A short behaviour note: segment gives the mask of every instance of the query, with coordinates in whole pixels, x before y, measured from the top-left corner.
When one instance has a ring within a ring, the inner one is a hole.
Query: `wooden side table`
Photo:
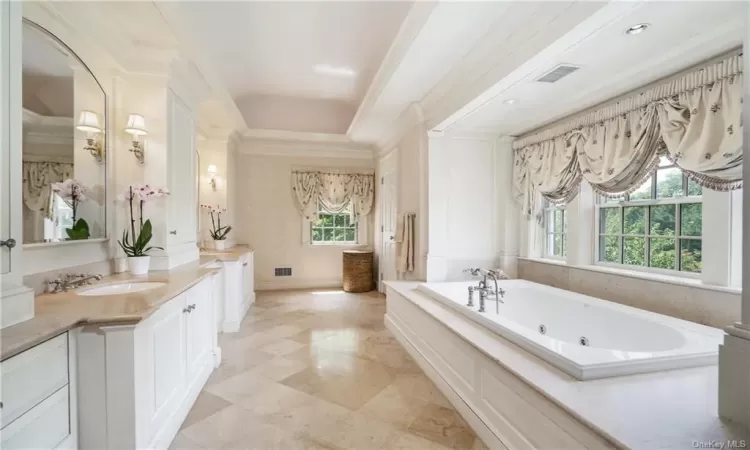
[[[343,291],[348,292],[356,293],[367,292],[373,290],[373,250],[345,250],[343,253]]]

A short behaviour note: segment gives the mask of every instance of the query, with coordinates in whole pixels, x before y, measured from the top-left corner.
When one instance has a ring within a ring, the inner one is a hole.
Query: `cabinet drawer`
[[[2,379],[2,388],[0,392],[0,399],[3,404],[0,420],[0,429],[5,427],[68,383],[68,333],[65,333],[32,348],[20,354],[0,363],[0,375]]]
[[[66,385],[24,414],[12,423],[0,431],[1,446],[4,450],[23,449],[52,449],[62,442],[70,433],[69,406],[69,389]]]

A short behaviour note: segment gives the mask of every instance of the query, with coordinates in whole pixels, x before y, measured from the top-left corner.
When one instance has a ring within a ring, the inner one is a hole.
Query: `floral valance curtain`
[[[74,171],[74,164],[43,161],[23,161],[22,166],[22,197],[25,205],[32,211],[41,213],[45,218],[54,219],[52,216],[52,192],[51,187],[52,183],[60,182],[73,177]]]
[[[597,192],[606,195],[618,195],[636,190],[657,165],[660,154],[665,155],[701,186],[716,190],[728,190],[742,187],[742,55],[735,55],[605,107],[569,120],[514,142],[515,155],[513,179],[514,196],[526,215],[533,214],[536,207],[534,200],[537,192],[554,203],[575,197],[581,179],[586,179]]]
[[[352,208],[352,220],[357,221],[358,217],[368,215],[371,211],[374,198],[374,174],[331,170],[320,170],[301,169],[292,171],[292,189],[295,203],[302,216],[309,220],[317,219],[318,203],[322,204],[325,209],[333,213],[342,212],[351,202]]]

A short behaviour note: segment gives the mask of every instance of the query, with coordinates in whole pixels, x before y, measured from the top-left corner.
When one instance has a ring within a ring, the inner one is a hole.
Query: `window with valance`
[[[702,187],[722,191],[740,188],[742,183],[742,109],[743,63],[741,54],[736,54],[594,111],[564,121],[554,126],[516,140],[513,145],[514,151],[513,192],[525,215],[535,215],[540,205],[534,204],[537,193],[553,204],[569,201],[577,195],[581,181],[586,180],[596,192],[606,197],[628,195],[641,187],[659,165],[660,157],[664,157],[681,170],[690,182]]]

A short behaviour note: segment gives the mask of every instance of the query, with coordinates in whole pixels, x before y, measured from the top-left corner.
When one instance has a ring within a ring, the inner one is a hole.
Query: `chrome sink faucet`
[[[52,293],[67,292],[69,289],[92,284],[92,280],[101,280],[103,275],[97,274],[87,274],[83,273],[77,274],[73,273],[69,273],[55,279],[45,281],[48,287],[47,291]]]
[[[468,288],[469,290],[469,300],[467,304],[469,307],[473,306],[473,291],[479,291],[479,312],[485,312],[485,301],[487,297],[496,298],[496,311],[499,315],[499,304],[503,302],[505,291],[498,286],[497,282],[499,278],[497,272],[493,270],[489,270],[478,268],[469,268],[464,270],[464,273],[468,273],[474,276],[483,275],[482,279],[477,287],[472,286]],[[486,283],[489,276],[492,280],[494,285],[494,290],[491,290]],[[507,279],[507,276],[503,277],[499,279]]]

